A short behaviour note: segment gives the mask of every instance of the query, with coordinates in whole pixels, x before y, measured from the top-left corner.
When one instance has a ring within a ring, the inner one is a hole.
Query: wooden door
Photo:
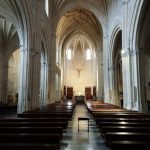
[[[67,87],[67,99],[72,99],[73,97],[73,87]]]
[[[86,100],[92,99],[91,88],[92,87],[85,87],[85,96]]]
[[[93,97],[96,98],[96,86],[93,86]]]
[[[66,96],[66,86],[64,86],[64,96]]]

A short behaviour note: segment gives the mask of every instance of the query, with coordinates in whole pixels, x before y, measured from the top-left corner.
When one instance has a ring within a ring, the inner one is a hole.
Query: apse
[[[62,68],[61,67],[62,75],[62,81],[61,85],[64,96],[66,96],[68,100],[69,99],[73,99],[74,96],[78,95],[82,95],[86,97],[86,99],[92,99],[96,92],[96,88],[98,83],[97,73],[98,75],[98,65],[99,61],[97,57],[98,53],[101,53],[97,50],[100,49],[100,44],[96,44],[98,43],[102,43],[101,36],[101,30],[100,25],[96,17],[89,11],[85,9],[79,7],[69,11],[61,18],[57,27],[56,42],[57,40],[56,48],[57,46],[56,60],[57,60],[56,64],[61,64]]]

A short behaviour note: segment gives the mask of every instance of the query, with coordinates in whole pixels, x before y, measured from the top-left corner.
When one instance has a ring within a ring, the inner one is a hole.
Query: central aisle
[[[108,150],[108,149],[105,145],[104,141],[101,136],[100,133],[98,133],[95,125],[85,106],[81,104],[77,104],[75,109],[74,112],[73,118],[69,125],[68,129],[67,134],[64,134],[64,137],[62,142],[61,143],[61,150]],[[90,119],[90,125],[89,132],[87,131],[88,129],[88,125],[87,121],[80,121],[80,130],[78,133],[78,117],[89,117]]]

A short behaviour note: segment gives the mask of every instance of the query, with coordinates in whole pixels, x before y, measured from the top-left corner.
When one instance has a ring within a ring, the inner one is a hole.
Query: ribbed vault
[[[57,34],[56,32],[57,40],[57,48],[59,49],[63,49],[64,47],[68,47],[65,45],[71,45],[70,42],[77,43],[73,41],[77,41],[82,40],[80,41],[82,44],[85,38],[90,47],[98,47],[99,44],[101,40],[102,32],[101,28],[95,16],[89,11],[80,7],[79,7],[72,10],[71,10],[64,15],[59,22],[58,26],[57,27]],[[74,39],[74,40],[70,40],[70,39]]]

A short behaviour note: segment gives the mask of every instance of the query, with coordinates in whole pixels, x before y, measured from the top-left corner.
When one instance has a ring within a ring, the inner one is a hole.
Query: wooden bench
[[[109,146],[112,140],[113,141],[126,141],[124,140],[131,141],[150,141],[150,133],[145,133],[135,132],[137,133],[133,132],[106,132],[105,136],[106,142]]]
[[[148,149],[149,146],[150,148],[150,142],[148,141],[112,141],[110,145],[111,149],[112,150],[144,150]]]
[[[78,117],[78,133],[79,131],[79,122],[82,121],[87,121],[88,123],[88,133],[89,131],[89,117]]]
[[[38,143],[40,144],[36,143],[0,143],[0,149],[2,150],[6,149],[7,150],[59,150],[59,146],[60,148],[59,144],[42,144]]]
[[[93,114],[93,115],[95,119],[100,118],[146,118],[144,119],[149,118],[150,118],[150,115],[149,114],[145,114],[131,113],[118,113],[112,114],[110,113],[106,114],[108,113],[105,113],[101,114]]]
[[[90,108],[91,112],[96,113],[139,113],[136,111],[130,111],[125,109],[119,108],[113,108],[115,109],[107,108],[109,109],[101,108],[91,108],[91,110]]]
[[[62,127],[64,129],[68,128],[67,127],[67,123],[65,122],[0,122],[0,127],[5,127],[3,126],[8,127]]]
[[[46,108],[48,109],[44,109],[36,111],[32,111],[31,113],[40,113],[38,112],[43,113],[71,113],[74,111],[72,109],[68,109],[54,108]]]
[[[103,127],[104,126],[124,126],[137,127],[141,127],[139,126],[146,127],[150,127],[150,123],[146,123],[142,122],[144,123],[140,122],[142,123],[138,122],[101,122],[97,124],[99,128]]]
[[[94,108],[90,109],[90,112],[93,113],[133,113],[124,109],[116,108],[118,109],[112,109],[98,108]]]
[[[63,131],[62,127],[0,127],[0,134],[3,133],[3,134],[7,133],[5,134],[12,133],[31,133],[29,134],[36,133],[41,133],[45,134],[46,133],[51,134],[49,133],[55,134],[59,134],[62,140],[63,136]]]
[[[46,113],[26,113],[18,114],[18,117],[25,118],[68,118],[70,121],[72,118],[72,113],[48,113],[44,112]]]
[[[6,134],[0,134],[0,143],[38,143],[42,144],[40,143],[51,144],[60,144],[60,142],[61,138],[59,134],[47,134],[49,133],[45,134],[41,133],[37,134],[36,132],[36,134],[32,133],[33,134],[25,133],[20,133],[22,134],[18,133],[19,134],[15,133],[8,134],[4,133]]]
[[[12,112],[10,113],[17,112],[17,104],[10,104],[12,105],[8,104],[0,104],[0,113],[3,114],[9,113]]]
[[[141,127],[137,127],[123,126],[102,126],[101,131],[102,134],[106,134],[106,132],[135,132],[146,133],[150,133],[150,127],[143,127],[139,126]]]
[[[0,122],[67,122],[68,124],[68,118],[7,118],[3,119],[0,119]]]
[[[150,118],[146,119],[140,118],[141,119],[137,118],[97,118],[95,119],[96,123],[105,122],[123,122],[121,121],[129,122],[142,122],[140,123],[145,122],[146,122],[150,123]]]
[[[150,119],[144,119],[140,118],[142,119],[136,118],[98,118],[96,119],[95,120],[96,124],[98,125],[104,122],[115,122],[113,123],[117,122],[116,123],[120,122],[121,123],[125,122],[136,123],[150,123]]]

